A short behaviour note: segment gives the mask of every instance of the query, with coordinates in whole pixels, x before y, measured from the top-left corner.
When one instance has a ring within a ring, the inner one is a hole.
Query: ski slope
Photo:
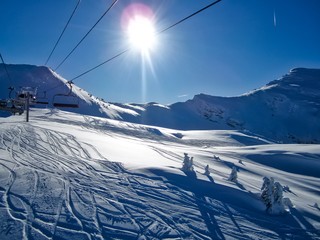
[[[0,119],[0,240],[11,239],[121,239],[320,239],[320,210],[316,203],[320,205],[320,145],[279,144],[249,133],[235,130],[211,130],[185,131],[144,125],[62,111],[55,109],[31,109],[29,123],[24,122],[24,116],[13,116]],[[293,205],[282,215],[268,215],[260,198],[260,190],[263,176],[273,177],[284,186],[284,196],[290,199]],[[186,173],[181,170],[184,153],[194,158],[195,172]],[[238,168],[238,183],[227,181],[233,166]],[[204,175],[204,168],[209,163],[211,176]]]

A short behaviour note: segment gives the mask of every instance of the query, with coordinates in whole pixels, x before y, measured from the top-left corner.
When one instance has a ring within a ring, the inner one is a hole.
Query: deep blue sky
[[[291,68],[298,67],[320,68],[320,0],[222,0],[221,2],[196,16],[158,36],[158,45],[151,54],[153,73],[147,64],[145,78],[142,79],[142,64],[140,54],[135,51],[131,51],[94,71],[76,80],[76,84],[93,94],[113,102],[147,102],[154,101],[166,104],[189,99],[199,93],[222,96],[231,96],[238,95],[259,87],[287,73]],[[43,65],[78,0],[0,0],[0,52],[7,63]],[[127,39],[121,24],[121,16],[125,8],[132,3],[144,3],[154,10],[157,30],[161,30],[212,2],[208,0],[162,0],[150,0],[140,1],[120,0],[104,18],[65,63],[56,71],[65,78],[71,79],[92,67],[112,57],[128,47]],[[110,5],[112,0],[82,0],[76,13],[57,48],[48,64],[49,67],[55,68]],[[274,23],[274,12],[276,17],[276,27]]]

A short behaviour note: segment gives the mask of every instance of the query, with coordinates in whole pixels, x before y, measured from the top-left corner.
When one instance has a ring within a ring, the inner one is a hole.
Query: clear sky
[[[298,67],[320,68],[320,0],[223,0],[214,6],[169,30],[157,36],[157,45],[149,52],[150,60],[143,59],[138,51],[131,50],[123,55],[74,81],[79,86],[91,93],[108,101],[125,103],[130,102],[140,103],[153,101],[166,104],[187,100],[200,93],[221,96],[235,96],[259,87],[287,73],[291,68]],[[22,64],[44,65],[55,43],[79,0],[0,0],[0,52],[7,63]],[[57,71],[63,78],[70,79],[114,56],[129,47],[128,40],[122,21],[125,10],[133,3],[141,3],[146,5],[152,10],[156,31],[160,31],[212,2],[208,0],[148,0],[142,1],[120,0],[116,4],[75,51]],[[54,69],[81,39],[112,3],[112,0],[82,0],[65,33],[47,65]]]

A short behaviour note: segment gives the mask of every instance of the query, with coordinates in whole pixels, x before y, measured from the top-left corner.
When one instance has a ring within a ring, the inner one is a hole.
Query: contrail
[[[275,11],[274,9],[273,22],[274,20],[274,26],[275,28],[277,24]]]

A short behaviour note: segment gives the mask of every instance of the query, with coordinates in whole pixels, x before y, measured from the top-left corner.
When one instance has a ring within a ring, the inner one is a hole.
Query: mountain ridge
[[[129,122],[171,128],[179,130],[232,130],[247,131],[260,135],[278,142],[291,143],[320,143],[320,138],[320,96],[320,69],[295,68],[279,79],[270,82],[260,88],[238,96],[230,97],[221,97],[204,94],[196,94],[193,99],[168,105],[163,105],[153,102],[142,104],[129,103],[125,104],[108,102],[89,93],[72,83],[71,92],[66,80],[47,67],[28,65],[6,65],[11,79],[8,79],[2,63],[0,69],[0,81],[9,87],[13,84],[17,90],[21,86],[27,85],[38,89],[38,97],[45,94],[49,102],[46,107],[52,108],[54,97],[62,93],[66,95],[70,93],[78,98],[79,108],[68,108],[64,110],[82,114],[121,120]],[[0,98],[8,98],[5,88],[0,93]]]

